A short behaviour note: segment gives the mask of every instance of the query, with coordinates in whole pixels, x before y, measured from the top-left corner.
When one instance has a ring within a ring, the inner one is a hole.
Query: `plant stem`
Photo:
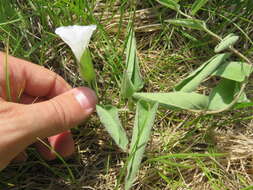
[[[189,15],[188,15],[180,10],[178,10],[178,13],[185,17],[189,19],[193,19],[193,17],[192,17]]]
[[[99,96],[97,84],[96,78],[95,80],[93,80],[89,82],[88,83],[89,88],[90,88],[95,91],[96,95]]]
[[[253,65],[253,64],[249,59],[236,49],[233,47],[228,48],[234,53],[243,59],[248,63],[252,65]]]
[[[226,111],[232,107],[236,102],[237,104],[237,102],[241,96],[244,91],[245,87],[246,89],[246,84],[248,83],[244,82],[241,87],[240,91],[239,92],[232,102],[226,107],[222,109],[218,110],[210,111],[205,111],[202,113],[207,114],[214,114]]]
[[[229,47],[229,50],[245,61],[249,64],[252,65],[253,65],[253,63],[244,55],[239,51],[233,47]],[[204,31],[208,33],[209,35],[213,36],[216,40],[220,42],[221,41],[224,39],[210,30],[205,26],[204,29]],[[185,13],[180,10],[178,12],[183,16],[189,19],[194,19],[193,17]]]
[[[222,42],[222,38],[210,30],[206,27],[204,27],[205,32],[206,32],[210,35],[214,37],[216,40],[220,42],[221,40]]]
[[[249,59],[236,49],[233,47],[229,47],[229,50],[235,54],[239,57],[246,61],[248,64],[253,65],[253,64]],[[211,31],[206,27],[205,28],[204,27],[205,31],[219,41],[222,41],[222,38],[213,32]]]
[[[201,114],[202,115],[211,114],[215,114],[229,110],[233,105],[235,105],[241,96],[245,89],[247,84],[248,83],[244,82],[241,87],[240,91],[239,92],[230,104],[228,104],[228,106],[219,110],[194,110],[189,109],[189,111],[190,111]]]

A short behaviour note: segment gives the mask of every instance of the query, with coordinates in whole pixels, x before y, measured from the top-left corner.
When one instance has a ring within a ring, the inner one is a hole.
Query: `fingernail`
[[[95,93],[95,92],[90,89],[86,87],[78,87],[80,88],[76,88],[74,92],[76,100],[78,101],[81,106],[85,111],[88,115],[89,114],[93,112],[94,112],[96,104],[97,104],[97,97]]]

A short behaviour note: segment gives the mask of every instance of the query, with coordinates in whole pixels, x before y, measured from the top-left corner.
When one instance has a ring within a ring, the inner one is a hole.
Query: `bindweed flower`
[[[82,77],[94,90],[96,81],[95,83],[95,78],[96,78],[90,54],[88,47],[89,42],[93,33],[96,29],[96,25],[82,26],[74,25],[72,26],[62,26],[56,29],[55,32],[71,49],[75,56],[78,62],[80,73]]]
[[[88,46],[90,39],[93,33],[96,29],[96,25],[84,26],[72,25],[74,26],[62,26],[56,29],[55,32],[56,34],[60,36],[63,41],[71,48],[75,56],[80,63],[81,59],[81,58],[84,52]]]

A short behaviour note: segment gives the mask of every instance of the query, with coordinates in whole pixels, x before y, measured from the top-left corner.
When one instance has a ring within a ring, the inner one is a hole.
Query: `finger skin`
[[[75,150],[74,147],[74,142],[71,134],[70,131],[66,131],[57,135],[49,137],[48,140],[50,144],[55,150],[58,153],[62,156],[64,157],[68,157],[72,155]]]
[[[19,124],[24,124],[24,126],[27,121],[22,117],[23,112],[22,109],[23,105],[21,105],[13,103],[6,102],[2,101],[4,102],[1,102],[0,113],[0,137],[1,135],[0,142],[0,171],[8,165],[13,158],[14,158],[21,152],[29,145],[33,143],[31,138],[27,137],[27,132],[25,128],[26,127]]]
[[[13,101],[17,101],[19,95],[21,91],[30,96],[35,97],[39,97],[52,98],[67,91],[71,89],[70,85],[61,77],[55,73],[43,67],[24,60],[20,59],[10,56],[6,59],[8,60],[8,66],[10,82],[11,89],[11,93]],[[4,61],[6,54],[0,51],[0,85],[1,97],[6,98],[6,88],[7,90],[6,82],[4,66],[5,66]]]
[[[37,137],[44,138],[55,135],[68,130],[88,118],[93,111],[95,110],[95,106],[97,102],[96,96],[94,92],[88,88],[84,87],[79,87],[81,88],[76,88],[56,97],[46,101],[29,105],[25,105],[23,112],[24,112],[23,117],[27,122],[26,126],[25,126],[27,134],[28,135],[35,140]]]
[[[56,158],[56,153],[55,155],[54,151],[58,153],[61,156],[66,158],[67,157],[71,156],[74,152],[75,150],[74,141],[70,132],[71,131],[67,131],[60,134],[53,136],[50,137],[46,139],[44,139],[44,142],[48,144],[53,150],[53,151],[51,150],[41,142],[39,141],[35,143],[35,146],[37,150],[41,155],[44,159],[48,160],[52,160]]]
[[[20,153],[12,160],[12,163],[18,163],[26,161],[28,157],[25,151],[24,151]]]
[[[57,74],[42,67],[20,59],[9,56],[7,58],[11,90],[12,102],[18,102],[20,93],[24,93],[28,97],[37,97],[47,100],[42,102],[28,105],[24,105],[19,103],[6,102],[7,87],[6,74],[4,69],[4,58],[6,57],[5,53],[0,52],[0,101],[1,105],[0,110],[0,170],[4,168],[7,164],[28,146],[35,142],[38,137],[43,139],[49,137],[49,142],[53,145],[55,149],[62,153],[63,156],[68,156],[73,150],[73,143],[70,133],[66,132],[71,128],[83,121],[94,111],[97,100],[94,92],[87,88],[83,88],[71,89],[67,82]],[[66,147],[62,146],[67,143]],[[25,99],[21,100],[25,103]]]
[[[4,168],[13,159],[28,146],[36,142],[38,137],[42,139],[53,136],[66,131],[75,126],[89,117],[91,113],[95,110],[95,106],[97,102],[96,96],[94,92],[88,88],[83,87],[81,88],[76,88],[49,100],[43,102],[26,105],[2,101],[0,109],[0,132],[1,136],[0,141],[0,170]],[[61,142],[66,141],[66,135],[55,139],[53,137],[51,142],[60,150],[65,150]]]
[[[46,143],[54,150],[52,152],[49,148],[39,141],[35,142],[35,146],[37,150],[45,160],[52,160],[56,158],[56,156],[54,152],[55,151],[60,155],[65,158],[70,156],[75,152],[74,141],[73,139],[70,131],[66,131],[64,132],[56,135],[43,140]],[[20,103],[25,104],[29,104],[41,102],[45,101],[45,99],[32,97],[25,94],[24,93],[20,100]],[[15,158],[14,158],[12,162],[22,162],[26,160],[27,159],[27,155],[23,152],[22,152]]]

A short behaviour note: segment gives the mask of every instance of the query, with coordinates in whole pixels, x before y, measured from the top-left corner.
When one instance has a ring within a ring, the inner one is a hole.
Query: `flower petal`
[[[64,26],[58,27],[55,31],[56,34],[60,36],[63,41],[71,48],[78,61],[80,61],[81,57],[83,53],[87,47],[91,37],[93,33],[96,29],[96,25],[82,26],[75,25],[71,26]]]

